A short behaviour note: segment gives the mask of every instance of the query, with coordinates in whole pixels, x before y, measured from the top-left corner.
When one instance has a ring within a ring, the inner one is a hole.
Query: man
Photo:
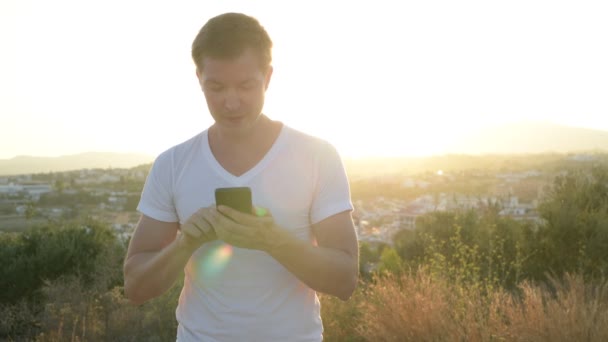
[[[205,24],[193,42],[192,56],[197,68],[196,73],[214,122],[212,126],[190,139],[164,152],[157,157],[146,181],[138,208],[142,215],[130,243],[124,266],[125,292],[132,303],[140,304],[169,290],[184,269],[185,278],[176,313],[178,324],[177,341],[322,341],[322,327],[317,290],[347,300],[355,289],[358,277],[358,246],[351,216],[352,207],[347,179],[340,157],[330,144],[290,128],[262,114],[265,94],[272,76],[271,55],[272,43],[266,31],[255,18],[236,13],[227,13],[213,18]],[[216,208],[214,194],[216,188],[250,186],[256,210],[245,214],[222,205]]]

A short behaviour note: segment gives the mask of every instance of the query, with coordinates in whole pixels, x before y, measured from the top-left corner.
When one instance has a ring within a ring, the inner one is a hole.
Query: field
[[[0,215],[0,231],[7,232],[20,232],[26,229],[27,227],[40,224],[43,224],[47,222],[47,219],[41,218],[26,219],[25,216],[15,215]]]

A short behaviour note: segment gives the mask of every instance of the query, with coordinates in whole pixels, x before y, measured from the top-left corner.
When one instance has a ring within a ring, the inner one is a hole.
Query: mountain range
[[[486,128],[468,135],[456,141],[447,149],[451,153],[478,154],[527,154],[550,153],[573,153],[597,151],[608,151],[608,131],[559,125],[550,123],[534,122],[516,123]]]
[[[131,168],[142,164],[151,163],[155,157],[146,154],[130,153],[94,152],[87,152],[78,154],[53,157],[19,156],[9,159],[0,159],[0,175],[13,175],[37,173],[58,172],[85,169],[92,169],[99,168],[103,169],[112,168]]]
[[[487,128],[475,133],[470,134],[453,142],[450,147],[446,149],[446,153],[478,155],[491,154],[520,154],[563,153],[608,152],[608,131],[574,127],[545,123],[519,123]],[[129,168],[153,162],[154,156],[132,153],[119,153],[90,152],[78,154],[54,157],[19,156],[9,159],[0,159],[0,175],[12,175],[34,173],[57,172],[82,169],[103,168]]]

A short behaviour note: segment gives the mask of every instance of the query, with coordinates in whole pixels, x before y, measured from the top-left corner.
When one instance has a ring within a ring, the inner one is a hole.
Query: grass
[[[412,274],[395,277],[390,275],[376,278],[371,284],[361,286],[350,302],[343,302],[326,296],[322,297],[326,341],[532,341],[608,341],[608,294],[606,282],[595,284],[586,284],[580,275],[567,275],[562,279],[552,279],[548,286],[536,285],[526,282],[522,283],[513,294],[500,289],[482,294],[478,287],[464,287],[434,276],[426,270],[422,269]]]
[[[515,292],[507,292],[499,288],[481,291],[482,286],[464,286],[434,274],[424,267],[416,271],[395,276],[388,273],[376,276],[371,282],[361,284],[351,299],[345,302],[333,297],[321,295],[325,341],[473,341],[608,341],[608,291],[606,282],[587,283],[579,275],[567,275],[562,279],[551,279],[550,284],[542,285],[522,282]],[[48,283],[44,291],[48,299],[45,310],[36,318],[40,329],[30,340],[50,342],[59,341],[102,341],[106,340],[135,341],[161,341],[174,339],[176,326],[174,312],[180,286],[175,286],[169,293],[140,307],[133,307],[126,302],[120,288],[101,294],[82,289],[76,279]],[[20,314],[16,305],[10,313],[17,317],[31,315],[26,309]],[[10,340],[22,340],[15,336]]]
[[[47,223],[48,219],[44,218],[38,218],[26,219],[25,216],[19,215],[0,215],[0,231],[9,232],[20,232],[24,231],[34,225]]]

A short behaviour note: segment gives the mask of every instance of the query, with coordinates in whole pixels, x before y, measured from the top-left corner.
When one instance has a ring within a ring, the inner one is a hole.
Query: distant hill
[[[547,123],[519,123],[489,128],[467,136],[454,143],[449,149],[449,153],[476,154],[525,154],[548,153],[570,153],[600,151],[608,151],[608,131],[590,129],[558,125]]]
[[[446,151],[446,155],[451,155],[450,161],[454,162],[454,155],[459,155],[458,162],[467,166],[473,161],[468,157],[476,155],[527,155],[551,153],[563,154],[597,152],[608,152],[608,131],[565,126],[547,123],[520,123],[488,128],[453,141],[451,145]],[[0,175],[10,175],[67,171],[91,168],[129,168],[153,162],[154,157],[142,154],[90,152],[79,154],[56,157],[19,156],[9,159],[0,159]],[[346,160],[347,169],[356,174],[383,174],[420,168],[427,169],[429,161],[434,161],[440,169],[445,161],[442,156],[424,157],[404,157],[390,158],[365,158],[361,160]]]
[[[379,158],[345,159],[345,165],[351,179],[358,179],[383,175],[387,176],[407,173],[411,174],[442,169],[446,170],[504,168],[508,168],[522,162],[528,165],[556,162],[566,155],[583,154],[603,154],[608,153],[608,131],[597,130],[565,126],[546,123],[520,123],[488,128],[453,141],[445,154],[421,157],[393,157]]]
[[[19,156],[9,159],[0,159],[0,175],[13,175],[37,173],[58,172],[85,169],[104,168],[131,168],[142,164],[151,163],[155,158],[146,154],[126,153],[92,152],[78,154],[54,157]]]

